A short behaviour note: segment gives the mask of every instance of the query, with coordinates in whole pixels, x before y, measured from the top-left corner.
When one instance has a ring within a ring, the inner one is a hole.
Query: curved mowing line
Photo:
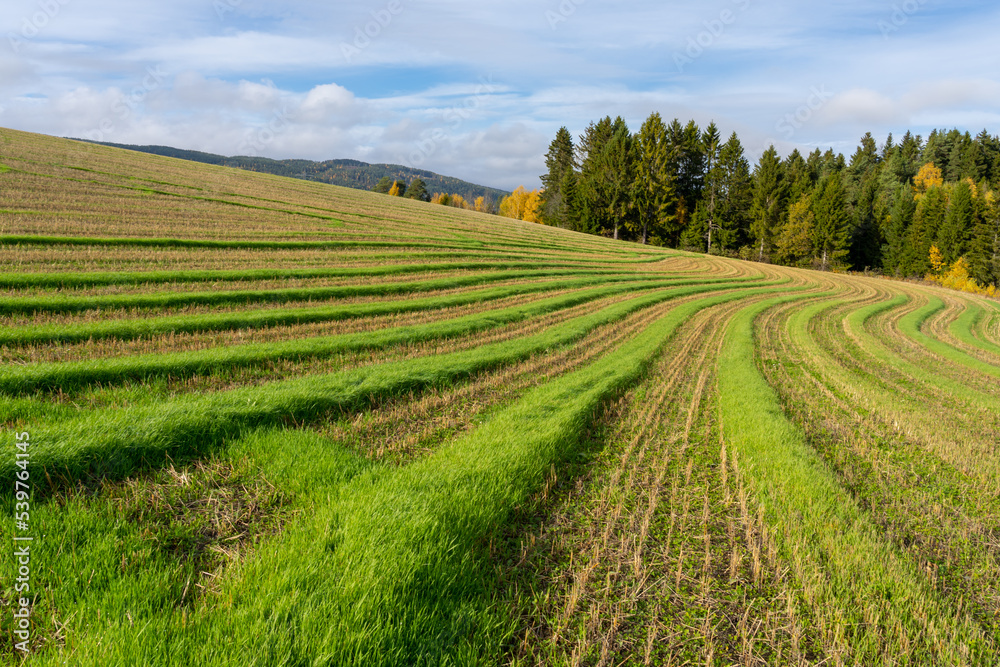
[[[913,363],[892,352],[884,343],[868,332],[864,324],[875,315],[892,307],[898,306],[909,301],[909,297],[901,295],[888,302],[881,303],[854,311],[844,321],[854,336],[858,338],[860,345],[864,352],[873,358],[920,382],[933,389],[943,389],[959,400],[963,400],[975,406],[1000,415],[1000,401],[997,397],[972,389],[961,383]]]
[[[405,360],[318,376],[309,376],[200,396],[186,394],[153,406],[99,410],[49,426],[40,425],[32,431],[33,448],[32,463],[48,468],[67,468],[72,475],[91,473],[116,477],[129,473],[144,462],[159,461],[165,453],[184,455],[202,453],[223,441],[257,427],[309,420],[335,409],[356,410],[378,398],[445,385],[500,366],[521,361],[531,355],[578,341],[599,326],[619,321],[630,314],[681,295],[675,290],[664,290],[614,304],[599,311],[556,325],[534,336],[485,345],[477,349]],[[680,305],[684,312],[756,294],[773,293],[774,286],[716,295]],[[14,462],[0,459],[0,477],[14,473]],[[13,491],[0,487],[0,498]]]
[[[514,296],[561,290],[582,288],[601,284],[631,282],[618,276],[611,278],[601,277],[554,281],[490,288],[452,295],[310,308],[269,309],[196,315],[180,315],[149,318],[32,326],[0,327],[0,345],[34,345],[46,343],[71,343],[112,338],[131,340],[174,333],[191,333],[305,324],[448,308],[484,302]],[[632,283],[637,290],[645,285],[679,284],[668,280],[657,281],[649,279]]]
[[[403,242],[332,241],[318,242],[266,241],[221,241],[201,239],[155,238],[75,237],[65,237],[22,235],[2,235],[0,239],[0,245],[61,245],[107,247],[112,246],[167,247],[230,249],[304,249],[347,248],[420,248],[470,250],[485,248],[484,244],[480,242],[462,244]]]
[[[188,377],[225,369],[251,366],[269,362],[321,358],[344,352],[387,348],[396,345],[463,336],[553,312],[601,298],[635,291],[635,285],[624,284],[596,288],[513,307],[426,324],[397,327],[375,331],[268,343],[255,343],[197,351],[139,355],[125,358],[106,358],[75,362],[45,362],[0,370],[0,391],[12,395],[57,389],[67,391],[98,383],[119,383],[129,380],[147,380],[154,377]],[[706,287],[702,284],[658,292],[656,298],[663,300],[702,292],[741,287],[739,283],[730,282]],[[665,287],[654,283],[649,288]]]
[[[376,265],[351,268],[335,268],[222,270],[68,273],[0,273],[0,289],[53,288],[73,288],[121,285],[148,285],[169,283],[224,282],[244,282],[274,280],[389,276],[414,273],[471,270],[521,270],[546,268],[572,269],[587,273],[593,270],[588,264],[595,264],[594,260],[583,260],[579,263],[540,258],[534,261],[520,261],[511,258],[490,261]]]
[[[949,331],[957,339],[970,346],[1000,356],[1000,346],[983,337],[976,336],[974,331],[987,317],[992,315],[982,304],[974,303],[967,303],[964,311],[949,327]]]
[[[514,506],[536,490],[554,461],[573,452],[597,405],[635,381],[676,327],[702,306],[685,304],[659,317],[634,338],[578,371],[560,377],[503,408],[483,426],[405,470],[379,466],[357,486],[349,481],[372,466],[310,432],[256,431],[230,446],[227,458],[250,456],[267,460],[267,470],[283,469],[269,480],[309,499],[309,506],[273,540],[264,541],[236,575],[221,579],[220,602],[197,620],[173,605],[181,589],[155,589],[163,603],[132,609],[136,627],[147,627],[152,643],[111,614],[77,630],[66,647],[37,656],[43,664],[61,662],[67,653],[86,664],[174,664],[236,664],[249,652],[269,656],[268,663],[287,662],[290,655],[323,655],[330,664],[418,664],[408,647],[423,653],[452,652],[457,664],[497,664],[499,651],[511,634],[511,620],[489,603],[488,588],[496,582],[483,548],[489,532],[501,526]],[[107,608],[102,586],[84,587],[86,579],[76,578],[61,589],[67,615],[77,608]],[[104,583],[104,590],[128,584],[135,591],[157,574],[133,570]],[[100,569],[105,562],[116,568],[117,559],[86,544],[73,553]],[[476,614],[475,637],[461,630],[471,611]],[[435,563],[428,576],[412,559]]]
[[[927,305],[901,318],[898,324],[899,330],[908,337],[917,342],[930,351],[950,361],[956,362],[970,369],[989,375],[1000,378],[1000,367],[990,364],[938,339],[929,336],[922,331],[922,327],[926,320],[946,307],[944,301],[938,297],[931,296]]]
[[[179,307],[195,305],[236,305],[254,303],[276,303],[401,294],[442,290],[485,284],[498,281],[567,276],[607,275],[609,282],[620,280],[643,280],[642,276],[608,271],[537,270],[483,273],[467,276],[445,277],[422,281],[379,283],[381,284],[262,290],[244,290],[142,294],[117,294],[98,296],[71,296],[59,294],[39,297],[16,297],[0,299],[0,315],[40,313],[71,313],[92,310],[113,310],[139,308],[145,309]],[[653,274],[648,280],[663,279]]]
[[[980,659],[990,650],[988,640],[971,620],[942,601],[916,567],[882,539],[881,531],[838,483],[818,454],[807,444],[804,434],[785,417],[778,397],[755,364],[754,322],[769,308],[790,300],[785,296],[752,306],[735,317],[728,327],[719,361],[720,410],[725,438],[739,453],[743,472],[766,510],[769,523],[776,527],[786,557],[796,563],[803,573],[802,590],[814,612],[834,620],[852,651],[849,661],[861,664],[879,664],[886,653],[885,642],[898,641],[901,633],[909,645],[929,654],[936,664],[966,664],[965,651]],[[862,609],[875,609],[873,614],[864,618]]]

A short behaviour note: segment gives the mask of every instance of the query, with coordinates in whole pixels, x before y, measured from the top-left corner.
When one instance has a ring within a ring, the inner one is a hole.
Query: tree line
[[[876,271],[895,276],[941,276],[957,266],[981,287],[1000,284],[1000,205],[995,194],[1000,187],[1000,138],[984,131],[974,138],[967,132],[934,130],[926,140],[909,132],[897,143],[891,133],[881,147],[868,132],[849,161],[841,154],[816,150],[804,157],[797,149],[783,159],[772,145],[752,167],[735,132],[724,142],[714,122],[702,130],[695,122],[665,121],[654,112],[634,134],[621,117],[591,123],[576,143],[565,126],[559,130],[546,155],[546,169],[534,216],[541,223],[627,240],[788,265]],[[932,264],[932,249],[940,255],[939,264]]]
[[[385,176],[372,190],[378,193],[411,199],[468,210],[494,214],[498,213],[498,207],[491,197],[480,195],[470,202],[461,194],[438,193],[430,194],[424,181],[417,177],[409,184],[401,180],[392,180]]]

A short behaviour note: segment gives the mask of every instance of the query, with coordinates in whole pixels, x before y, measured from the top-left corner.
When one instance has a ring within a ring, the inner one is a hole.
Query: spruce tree
[[[941,252],[946,264],[951,264],[966,253],[970,236],[975,224],[975,203],[973,197],[973,187],[967,180],[963,180],[954,187],[949,207],[942,226],[938,230],[936,237],[936,244]]]
[[[833,173],[825,178],[817,188],[813,203],[815,219],[813,243],[815,251],[819,257],[822,269],[826,270],[834,263],[846,256],[849,227],[849,216],[846,210],[846,201],[840,173]]]
[[[913,220],[917,207],[912,187],[907,184],[898,184],[896,190],[885,233],[885,247],[883,251],[883,267],[889,275],[899,276],[904,274],[906,244],[910,226]]]
[[[404,197],[420,201],[429,202],[430,200],[430,196],[427,190],[425,182],[419,178],[414,178],[409,187],[407,188]]]
[[[752,205],[753,193],[749,162],[745,158],[743,147],[735,131],[719,152],[719,167],[723,173],[722,186],[722,196],[716,210],[720,227],[720,248],[738,248],[749,241],[750,210]]]
[[[567,226],[565,205],[561,186],[566,172],[575,169],[574,145],[571,134],[566,127],[561,127],[557,133],[556,137],[550,145],[546,158],[547,173],[541,177],[543,188],[541,203],[541,218],[544,224],[563,227]]]
[[[759,263],[764,260],[765,254],[770,255],[774,239],[779,233],[787,209],[787,185],[781,163],[773,144],[763,154],[755,170],[754,176],[752,216],[750,231],[756,247]]]
[[[668,242],[677,243],[678,231],[672,223],[675,219],[676,197],[675,180],[676,176],[672,168],[672,148],[668,142],[667,129],[659,113],[653,113],[643,125],[637,138],[636,152],[637,190],[636,194],[639,218],[641,226],[641,243],[646,244],[651,233],[667,238]]]

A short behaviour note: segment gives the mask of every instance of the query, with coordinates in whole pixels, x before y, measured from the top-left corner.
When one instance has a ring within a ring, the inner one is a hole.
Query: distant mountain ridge
[[[423,180],[429,193],[439,192],[460,195],[470,202],[481,196],[490,201],[498,203],[510,193],[506,191],[470,183],[459,179],[399,165],[383,164],[372,164],[350,159],[337,159],[320,162],[301,159],[276,160],[268,158],[245,156],[228,157],[204,152],[153,145],[142,146],[102,142],[87,142],[139,152],[240,169],[338,185],[355,189],[370,190],[384,177],[409,183],[416,177]]]

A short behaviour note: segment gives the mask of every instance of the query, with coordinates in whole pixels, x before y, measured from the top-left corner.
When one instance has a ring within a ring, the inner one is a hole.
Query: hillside
[[[996,665],[1000,656],[1000,302],[934,287],[769,265],[648,247],[358,190],[0,129],[0,507],[0,539],[19,552],[3,561],[0,661],[28,665],[753,665]]]
[[[250,171],[313,181],[355,189],[370,190],[384,177],[409,183],[417,177],[425,181],[429,193],[437,192],[460,195],[468,201],[473,201],[482,195],[488,201],[497,203],[510,193],[506,191],[470,183],[459,179],[405,166],[386,164],[371,164],[351,159],[338,159],[319,162],[299,159],[276,160],[267,158],[248,156],[237,156],[229,157],[197,151],[179,149],[163,146],[143,146],[96,142],[102,145],[150,154],[165,156],[208,164],[238,168]]]

